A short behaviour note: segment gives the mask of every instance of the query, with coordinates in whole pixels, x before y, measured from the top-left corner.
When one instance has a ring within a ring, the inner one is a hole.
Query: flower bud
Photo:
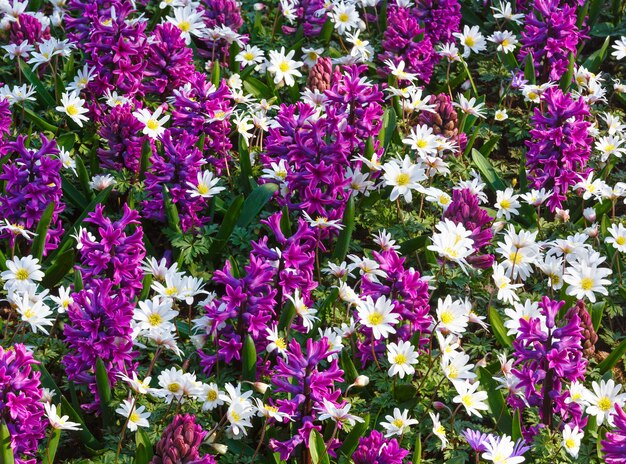
[[[228,450],[228,446],[223,444],[220,444],[214,443],[210,445],[217,453],[222,455],[226,454]]]
[[[569,210],[565,209],[556,208],[555,220],[559,221],[564,223],[569,221],[570,217]]]
[[[596,212],[594,208],[589,207],[584,209],[583,214],[584,218],[588,221],[592,223],[596,221]]]
[[[499,232],[503,230],[506,225],[506,222],[504,221],[498,221],[494,222],[491,228],[491,229],[494,234]]]
[[[364,375],[360,375],[355,379],[354,384],[355,385],[361,387],[363,387],[369,384],[369,377]]]

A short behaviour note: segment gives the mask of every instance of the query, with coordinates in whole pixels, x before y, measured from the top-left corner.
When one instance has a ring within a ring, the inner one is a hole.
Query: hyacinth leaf
[[[271,90],[268,86],[258,79],[250,76],[244,80],[243,85],[245,90],[253,95],[258,98],[270,98],[274,95]]]
[[[534,85],[536,82],[536,77],[533,57],[532,56],[532,51],[530,51],[526,57],[524,68],[524,77],[529,83]]]
[[[320,433],[316,429],[312,429],[309,436],[309,451],[311,456],[311,460],[312,464],[330,464],[329,458],[324,440]]]
[[[239,62],[236,61],[236,57],[239,53],[241,51],[240,47],[236,41],[233,41],[230,46],[229,53],[229,69],[234,73],[238,72],[240,67]]]
[[[496,423],[496,428],[507,434],[511,435],[512,431],[512,418],[503,395],[501,391],[497,389],[497,383],[493,380],[492,375],[487,369],[479,366],[478,373],[480,384],[487,393],[488,396],[487,401],[491,412],[491,416]]]
[[[358,372],[352,360],[350,355],[346,349],[341,351],[340,359],[341,367],[344,372],[344,377],[345,383],[349,385],[353,383],[358,376]]]
[[[320,41],[323,43],[327,45],[330,41],[334,29],[334,25],[332,21],[328,18],[322,27],[321,31],[320,32]]]
[[[287,206],[283,206],[282,213],[280,221],[280,229],[283,234],[287,237],[291,236],[291,223],[290,218],[289,211]]]
[[[587,23],[586,22],[587,27],[592,27],[596,22],[601,13],[603,4],[604,4],[605,0],[591,0],[588,10]]]
[[[79,269],[75,269],[74,274],[74,292],[78,292],[84,289],[84,284],[81,271]]]
[[[348,252],[351,239],[355,224],[355,203],[354,196],[350,196],[346,205],[343,216],[342,223],[344,227],[340,232],[339,236],[335,245],[335,249],[333,253],[333,259],[339,262],[344,260]]]
[[[352,456],[358,445],[360,439],[367,430],[369,425],[370,419],[370,414],[366,414],[363,418],[363,422],[357,422],[349,433],[344,440],[339,450],[341,454],[347,457]]]
[[[592,325],[597,333],[600,328],[604,311],[606,305],[605,302],[598,302],[593,304],[591,308],[591,313]]]
[[[84,196],[65,176],[62,176],[62,181],[63,199],[67,198],[73,205],[81,209],[82,209],[88,204],[88,200]]]
[[[507,330],[498,311],[492,307],[488,307],[488,317],[490,325],[493,329],[494,335],[500,344],[507,347],[512,347],[512,341],[511,337],[507,334]]]
[[[35,113],[30,109],[20,105],[15,105],[21,108],[26,119],[27,119],[34,124],[44,131],[48,131],[54,133],[58,132],[59,128],[56,126],[49,123]]]
[[[172,202],[169,190],[166,185],[163,185],[162,193],[165,209],[166,216],[168,224],[172,229],[178,232],[181,232],[180,224],[180,220],[178,212],[176,205]]]
[[[379,24],[379,30],[384,31],[387,29],[387,16],[388,2],[387,0],[383,0],[381,3],[381,7],[379,17],[378,16]]]
[[[141,180],[145,179],[145,174],[148,169],[150,165],[150,158],[152,154],[152,147],[149,138],[146,138],[142,144],[140,164],[140,168],[139,179]]]
[[[519,68],[519,65],[515,57],[514,53],[508,53],[498,52],[497,54],[505,68],[509,71],[511,71],[515,70]]]
[[[291,300],[287,300],[283,307],[281,312],[280,317],[278,324],[278,330],[284,331],[291,327],[291,324],[295,315],[295,308]]]
[[[221,75],[221,68],[219,62],[220,61],[214,60],[212,63],[211,81],[215,87],[219,87],[220,83]]]
[[[135,437],[136,444],[137,450],[134,462],[136,464],[148,464],[153,456],[153,447],[149,437],[144,429],[138,427]]]
[[[18,59],[20,69],[23,74],[29,82],[36,89],[37,95],[41,97],[44,101],[47,107],[52,108],[57,107],[56,102],[52,95],[48,91],[40,80],[27,63],[21,59]]]
[[[93,450],[97,450],[102,449],[102,445],[93,435],[88,429],[81,416],[76,411],[65,397],[62,395],[61,400],[62,409],[64,414],[69,416],[70,421],[79,423],[81,428],[80,430],[76,432],[81,438],[82,442],[89,448]]]
[[[244,203],[244,199],[243,195],[240,195],[235,198],[226,212],[224,218],[212,244],[211,245],[209,251],[210,256],[217,256],[225,246],[236,225],[241,213],[242,208]]]
[[[597,456],[600,460],[600,462],[604,462],[603,456],[604,456],[602,444],[602,441],[605,440],[608,431],[606,427],[602,426],[598,431],[598,435],[596,441],[596,452]]]
[[[401,255],[406,255],[417,251],[422,249],[426,246],[428,237],[426,235],[422,235],[405,241],[400,244],[400,250]]]
[[[48,231],[54,210],[56,206],[55,202],[50,202],[43,212],[36,229],[36,234],[33,240],[30,254],[41,262],[43,254]]]
[[[499,141],[501,137],[500,135],[494,135],[478,149],[479,152],[486,158],[487,158],[496,146]]]
[[[472,148],[472,158],[474,163],[489,186],[493,191],[504,190],[506,186],[492,165],[485,156],[482,155],[480,151]]]
[[[604,374],[614,367],[626,352],[626,339],[623,339],[617,347],[613,349],[609,355],[597,366],[601,374]]]
[[[56,428],[52,430],[51,435],[48,440],[47,450],[45,454],[43,455],[42,460],[42,464],[52,464],[56,455],[61,435],[61,429],[56,429]]]
[[[416,438],[415,445],[412,462],[414,464],[421,464],[422,458],[422,450],[421,433],[418,433]]]
[[[391,108],[387,108],[384,113],[382,119],[382,123],[378,138],[381,144],[384,148],[388,147],[395,132],[396,127],[397,123],[397,119],[395,111]]]
[[[11,447],[11,436],[8,429],[4,419],[0,425],[0,464],[14,464],[15,461],[13,451]]]
[[[69,151],[73,149],[77,139],[76,134],[72,132],[68,132],[61,135],[56,138],[57,146],[61,147],[67,151]]]
[[[150,274],[146,273],[142,281],[142,290],[140,294],[139,301],[142,301],[148,298],[150,291],[151,285],[153,281],[153,277],[152,274]]]
[[[405,402],[416,398],[418,391],[416,386],[412,384],[401,384],[396,386],[393,390],[393,397],[399,402]]]
[[[583,67],[587,68],[591,72],[597,72],[603,62],[606,58],[608,49],[610,42],[610,37],[607,37],[604,42],[601,48],[590,55],[587,59],[583,64]]]
[[[570,52],[569,57],[569,62],[567,71],[561,77],[559,86],[565,93],[569,89],[572,83],[573,76],[574,72],[575,56],[573,52]]]
[[[250,159],[249,148],[245,138],[240,134],[238,144],[239,150],[240,172],[240,179],[239,181],[241,189],[246,193],[249,193],[251,190],[252,168]]]
[[[98,357],[96,361],[96,383],[100,405],[104,423],[110,423],[112,419],[111,401],[112,397],[111,388],[106,368],[102,359]]]
[[[512,426],[512,436],[513,440],[517,440],[523,438],[522,433],[521,419],[520,410],[516,409],[513,417]]]
[[[92,189],[89,184],[90,184],[90,178],[83,161],[81,156],[75,156],[76,169],[78,176],[79,182],[84,193],[86,198],[90,200],[93,199],[94,194]]]
[[[252,382],[256,381],[256,372],[257,354],[254,342],[249,333],[245,339],[242,356],[242,379]]]

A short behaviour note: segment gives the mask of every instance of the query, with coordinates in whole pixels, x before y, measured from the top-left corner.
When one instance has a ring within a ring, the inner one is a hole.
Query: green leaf
[[[379,133],[378,138],[381,144],[384,148],[388,147],[391,141],[395,131],[397,123],[397,119],[395,111],[391,108],[387,108],[383,115],[381,128]]]
[[[42,285],[46,288],[51,288],[57,285],[67,274],[72,268],[74,264],[74,250],[70,249],[57,256],[49,267],[48,267],[42,280]]]
[[[571,85],[574,72],[575,56],[573,52],[570,52],[569,57],[569,62],[567,71],[563,74],[560,80],[560,87],[565,93],[569,89]]]
[[[485,390],[488,396],[487,400],[491,411],[490,415],[496,423],[496,429],[497,429],[509,435],[512,435],[512,418],[508,410],[502,391],[497,389],[497,382],[493,380],[492,375],[485,367],[478,367],[478,373],[480,384]]]
[[[278,331],[284,331],[289,329],[293,320],[295,316],[295,308],[292,302],[289,299],[284,305],[281,312],[278,325]]]
[[[111,400],[112,398],[111,388],[107,371],[103,361],[98,357],[96,361],[96,383],[100,404],[101,411],[103,415],[103,420],[104,424],[112,422]]]
[[[31,246],[31,255],[41,262],[43,255],[46,239],[49,227],[56,205],[54,201],[53,201],[48,204],[43,213],[37,226],[36,233]]]
[[[94,197],[93,189],[90,186],[90,178],[83,161],[82,156],[75,156],[76,169],[78,176],[79,182],[84,193],[86,198],[91,199]]]
[[[496,191],[503,190],[507,187],[494,168],[488,160],[476,149],[472,149],[472,158],[474,163],[482,175],[484,179],[491,189],[495,192]]]
[[[352,384],[358,376],[358,372],[351,358],[351,356],[347,349],[341,351],[340,359],[341,367],[344,372],[344,376],[346,384]]]
[[[522,438],[522,437],[521,414],[519,409],[516,409],[513,417],[512,426],[512,439],[515,441]]]
[[[239,151],[240,171],[240,186],[245,193],[249,193],[251,189],[252,170],[249,149],[248,144],[245,138],[241,135],[239,135],[238,144]]]
[[[415,444],[412,462],[412,464],[421,464],[422,458],[422,448],[421,437],[421,433],[417,433]]]
[[[626,339],[625,339],[614,349],[613,349],[606,359],[603,360],[598,366],[600,372],[602,375],[614,367],[624,354],[626,351]]]
[[[366,414],[363,418],[363,422],[356,422],[352,430],[348,434],[344,440],[340,448],[340,453],[347,457],[351,457],[358,445],[360,439],[366,431],[367,431],[370,419],[370,414]]]
[[[142,428],[138,428],[135,435],[136,447],[136,453],[135,457],[134,464],[149,464],[149,463],[153,456],[153,447],[149,437],[146,431]]]
[[[74,292],[78,292],[84,289],[84,284],[81,271],[79,269],[75,269],[74,274]]]
[[[248,334],[245,339],[242,356],[242,376],[243,380],[247,380],[251,382],[256,382],[256,372],[257,354],[254,342],[250,334]]]
[[[606,37],[606,38],[601,48],[597,50],[588,57],[582,65],[590,71],[594,73],[598,71],[603,62],[606,58],[607,52],[610,42],[610,37]]]
[[[416,386],[412,384],[398,384],[393,390],[393,397],[399,402],[404,402],[416,398],[418,392]]]
[[[500,139],[500,135],[494,135],[492,138],[482,145],[479,151],[486,159],[493,150]]]
[[[64,176],[62,176],[62,182],[63,198],[66,199],[66,198],[75,206],[81,210],[85,208],[88,203],[88,201],[80,191]]]
[[[219,87],[220,83],[221,75],[220,63],[216,60],[215,59],[212,63],[213,68],[212,69],[211,77],[211,81],[215,87]]]
[[[252,221],[262,210],[265,204],[270,200],[273,195],[279,188],[278,184],[272,183],[267,183],[261,185],[254,189],[250,195],[246,199],[243,204],[241,214],[237,222],[237,226],[242,227],[248,226]]]
[[[244,80],[243,85],[245,90],[253,95],[258,98],[264,98],[268,99],[272,97],[273,93],[269,87],[264,83],[258,79],[250,76]]]
[[[150,138],[147,137],[143,142],[141,151],[140,168],[139,179],[142,180],[145,178],[145,174],[150,166],[150,158],[152,155],[152,147],[150,142]]]
[[[52,464],[56,455],[60,439],[61,433],[61,429],[53,429],[51,436],[49,438],[47,452],[43,454],[42,460],[42,464]]]
[[[9,432],[8,427],[3,419],[0,425],[0,464],[15,464],[14,455],[13,451],[11,447],[11,436]]]
[[[140,301],[146,300],[148,298],[152,282],[153,282],[153,276],[150,274],[146,273],[142,281],[142,290],[140,295],[139,300]]]
[[[529,83],[534,85],[536,82],[536,77],[535,72],[534,61],[532,55],[532,51],[530,51],[526,57],[524,69],[524,77]]]
[[[53,108],[57,106],[56,101],[48,91],[35,73],[31,69],[29,65],[21,59],[18,59],[19,65],[21,71],[29,82],[33,85],[36,90],[38,96],[42,98],[48,108]]]
[[[88,429],[81,416],[76,411],[65,397],[61,395],[61,402],[63,413],[69,416],[70,421],[79,423],[82,429],[76,432],[81,437],[81,441],[89,448],[93,450],[97,450],[102,449],[102,445],[93,435]]]
[[[591,309],[591,313],[592,325],[597,333],[599,329],[602,321],[602,317],[606,304],[603,300],[602,302],[598,302],[592,305]]]
[[[320,41],[325,44],[327,45],[330,41],[334,29],[334,25],[330,18],[327,18],[327,19],[322,28],[320,32]]]
[[[507,333],[507,330],[503,323],[502,319],[496,308],[492,307],[488,307],[488,316],[489,322],[496,338],[500,344],[504,347],[512,347],[512,341],[510,337]]]
[[[168,187],[165,185],[163,185],[162,190],[163,199],[164,203],[166,216],[168,224],[171,228],[180,233],[181,231],[180,224],[180,220],[178,212],[176,205],[172,202]]]
[[[25,118],[40,128],[40,129],[54,133],[58,132],[59,128],[56,126],[47,122],[30,109],[20,105],[17,106],[20,106],[24,114]]]
[[[316,429],[312,429],[309,436],[309,449],[311,457],[312,464],[330,464],[329,456],[328,455],[323,437],[320,434]]]
[[[220,253],[225,246],[237,223],[244,203],[244,199],[243,195],[240,195],[234,199],[224,217],[221,225],[209,250],[209,254],[214,257]]]
[[[284,207],[283,208],[282,213],[280,221],[280,228],[282,233],[287,237],[291,236],[291,225],[289,211],[287,206],[286,206]]]
[[[335,245],[335,249],[333,253],[333,259],[339,261],[343,261],[347,255],[353,231],[355,227],[355,202],[354,197],[352,194],[347,202],[342,221],[344,227],[340,232],[339,236]]]
[[[428,238],[425,234],[405,241],[400,244],[400,250],[401,255],[406,255],[424,248],[426,245]]]

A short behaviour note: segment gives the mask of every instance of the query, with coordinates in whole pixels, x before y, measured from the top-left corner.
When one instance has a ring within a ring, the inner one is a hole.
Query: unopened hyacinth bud
[[[419,123],[424,124],[432,128],[434,134],[441,135],[454,140],[458,134],[458,115],[452,104],[450,97],[446,94],[430,95],[430,104],[435,104],[434,112],[426,111],[421,112],[419,118]]]
[[[574,307],[570,310],[578,315],[580,319],[580,326],[584,337],[582,341],[583,349],[583,355],[589,359],[595,355],[595,345],[598,340],[598,336],[594,328],[591,317],[585,306],[585,301],[579,300]]]
[[[209,455],[200,456],[199,448],[207,432],[203,430],[201,426],[195,422],[195,416],[187,414],[185,415],[177,415],[172,422],[163,432],[160,440],[156,445],[156,452],[150,464],[212,464],[216,462],[213,457]]]
[[[311,90],[317,90],[322,93],[331,87],[333,69],[331,59],[328,57],[320,57],[312,68],[307,79],[307,87]]]

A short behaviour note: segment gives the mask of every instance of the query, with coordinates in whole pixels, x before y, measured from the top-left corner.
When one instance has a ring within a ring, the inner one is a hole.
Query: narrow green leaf
[[[43,454],[42,460],[42,464],[52,464],[56,455],[61,435],[61,429],[53,429],[53,430],[48,442],[47,452]]]
[[[387,148],[391,141],[395,131],[397,122],[396,114],[393,108],[387,108],[383,115],[382,121],[382,125],[379,133],[378,138],[381,144],[385,148]]]
[[[500,344],[504,347],[512,347],[512,341],[509,335],[507,335],[507,330],[503,323],[502,319],[496,308],[492,307],[488,307],[488,316],[489,322],[493,331],[494,335]]]
[[[273,93],[269,87],[258,79],[250,76],[244,80],[243,85],[245,90],[253,95],[258,98],[271,98],[273,95]]]
[[[289,299],[284,305],[281,312],[278,325],[278,331],[284,331],[289,329],[293,320],[295,316],[295,308],[292,302]]]
[[[249,149],[248,145],[245,138],[240,135],[238,142],[239,153],[240,169],[240,181],[239,181],[241,189],[247,194],[251,191],[251,186],[250,181],[252,178],[252,170]]]
[[[502,391],[497,389],[497,382],[493,380],[492,375],[488,370],[483,367],[479,367],[478,370],[480,384],[487,393],[488,396],[487,401],[491,411],[490,417],[492,417],[496,424],[497,429],[509,435],[512,435],[512,418],[510,412],[509,413]]]
[[[311,457],[312,464],[330,464],[329,458],[323,437],[320,434],[316,429],[312,429],[309,436],[309,450]]]
[[[472,149],[472,158],[474,163],[482,175],[484,179],[489,186],[494,192],[500,190],[504,190],[506,186],[494,168],[488,160],[476,149]]]
[[[399,250],[402,255],[406,255],[419,250],[423,249],[426,245],[428,238],[425,234],[405,241],[400,244],[400,248]]]
[[[282,233],[287,237],[291,236],[291,225],[289,211],[287,206],[286,206],[284,207],[283,208],[282,213],[280,221],[280,228]]]
[[[107,371],[103,361],[98,357],[96,361],[96,383],[98,394],[100,401],[100,406],[103,417],[103,422],[106,424],[112,422],[111,399],[112,397],[111,388]]]
[[[33,240],[31,248],[31,255],[41,262],[43,255],[47,235],[50,224],[56,205],[54,201],[51,201],[43,212],[36,229],[36,234]]]
[[[359,374],[352,360],[348,350],[342,350],[341,352],[340,359],[341,367],[344,372],[344,376],[346,384],[351,384],[355,381]]]
[[[8,427],[3,419],[0,425],[0,464],[15,464],[14,455],[13,451],[11,447],[11,436],[9,432]]]
[[[142,290],[138,301],[142,301],[148,298],[152,282],[153,282],[153,276],[150,274],[146,273],[143,278],[142,281]]]
[[[513,440],[517,440],[522,438],[521,413],[520,415],[520,409],[516,409],[513,417],[512,428],[512,436]]]
[[[90,186],[90,178],[83,161],[82,157],[78,155],[74,157],[76,165],[76,169],[78,176],[79,182],[84,193],[86,198],[90,200],[94,198],[94,194],[93,190]]]
[[[414,450],[412,464],[421,464],[422,458],[422,450],[421,433],[418,433],[416,437],[415,445]]]
[[[180,220],[178,212],[176,205],[172,202],[169,190],[166,185],[163,185],[162,190],[163,199],[164,203],[166,216],[168,224],[171,228],[179,232],[181,231],[180,224]]]
[[[560,80],[560,87],[565,93],[569,89],[572,83],[573,76],[574,72],[575,56],[573,52],[570,52],[569,57],[569,62],[567,71],[563,74]]]
[[[501,137],[498,135],[494,135],[494,136],[481,146],[478,150],[486,159],[493,150],[497,144]]]
[[[17,106],[20,106],[24,114],[25,118],[40,128],[40,129],[54,133],[58,132],[59,128],[56,126],[47,122],[30,109],[20,105]]]
[[[626,352],[626,339],[625,339],[614,349],[613,349],[606,359],[603,360],[598,366],[600,373],[603,374],[613,368]]]
[[[329,44],[334,29],[334,25],[330,18],[328,18],[322,27],[321,31],[320,32],[320,41],[325,44]]]
[[[81,271],[79,269],[75,269],[74,274],[74,292],[78,292],[84,289],[84,284]]]
[[[88,200],[84,196],[65,176],[62,176],[62,182],[63,198],[69,200],[73,205],[82,210],[88,204]]]
[[[102,449],[102,445],[93,435],[88,429],[81,416],[76,411],[65,397],[62,395],[61,400],[62,409],[64,414],[69,416],[70,421],[79,423],[82,429],[76,432],[81,437],[81,441],[89,448],[93,450],[97,450]]]
[[[18,59],[19,65],[21,71],[29,82],[33,85],[36,90],[38,96],[42,98],[48,108],[53,108],[57,106],[56,102],[52,95],[48,91],[35,73],[31,69],[29,65],[21,59]]]
[[[532,51],[530,51],[526,57],[524,69],[524,77],[529,83],[534,85],[536,82],[536,77],[535,72],[534,61],[532,55]]]
[[[592,305],[591,312],[592,325],[593,325],[595,331],[598,332],[600,328],[601,323],[604,310],[606,304],[603,300],[603,302],[598,302]]]
[[[363,422],[357,422],[352,429],[348,434],[344,440],[340,448],[340,453],[347,457],[351,457],[358,445],[360,439],[367,430],[370,420],[370,414],[366,414],[363,418]]]
[[[227,242],[239,219],[244,201],[243,195],[240,195],[234,199],[224,217],[221,225],[209,250],[209,255],[214,257],[219,254],[226,245]]]
[[[141,153],[140,168],[139,179],[144,180],[146,173],[150,165],[150,158],[152,155],[152,148],[149,137],[143,141]]]
[[[252,382],[256,382],[256,372],[257,354],[254,342],[249,333],[245,339],[242,356],[242,379]]]
[[[149,437],[146,431],[142,428],[138,428],[138,429],[135,435],[137,450],[134,463],[137,464],[149,464],[149,463],[153,456],[153,447]]]
[[[215,60],[212,63],[213,69],[212,67],[211,79],[212,83],[218,88],[220,84],[221,74],[220,64],[219,61]]]
[[[354,196],[351,195],[346,205],[343,216],[342,223],[344,227],[340,232],[339,236],[335,245],[335,249],[333,255],[333,259],[337,261],[343,261],[347,255],[353,231],[355,227],[355,203]]]

